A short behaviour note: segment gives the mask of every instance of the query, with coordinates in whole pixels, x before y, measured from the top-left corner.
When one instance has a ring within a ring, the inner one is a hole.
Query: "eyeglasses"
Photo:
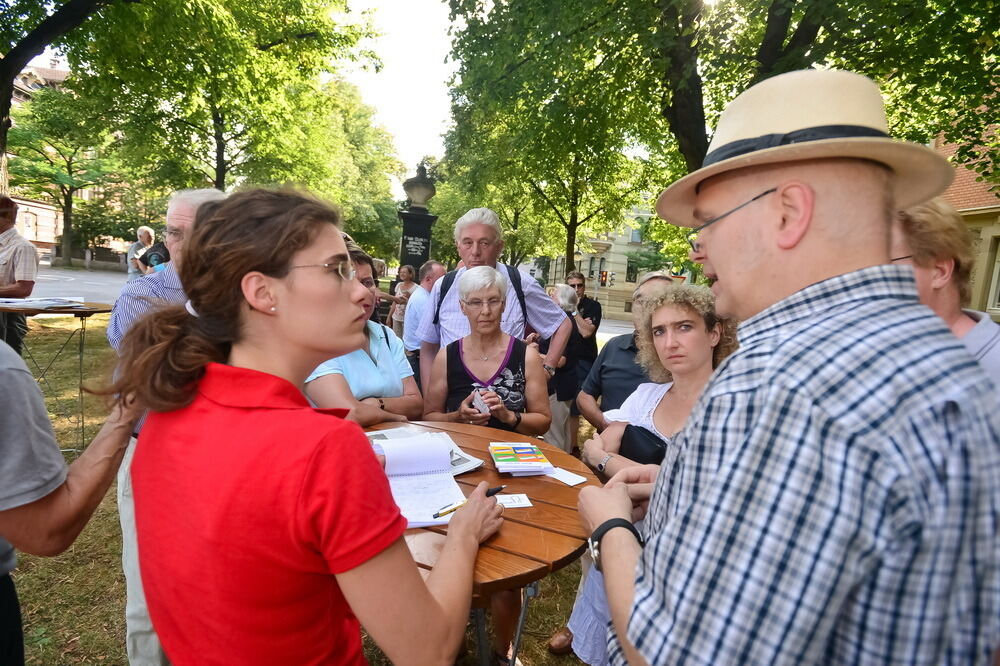
[[[486,301],[475,299],[467,301],[463,301],[467,308],[474,310],[481,310],[487,304],[491,310],[498,309],[504,301],[498,298],[493,298]]]
[[[907,255],[903,256],[890,259],[890,263],[895,263],[895,262],[913,258],[913,255]]]
[[[374,278],[363,278],[358,281],[365,287],[369,289],[373,289],[376,285]]]
[[[708,220],[701,225],[693,229],[688,235],[687,239],[693,251],[697,253],[701,251],[701,245],[697,240],[698,235],[706,228],[711,225],[734,213],[748,205],[767,195],[777,191],[777,186],[763,192],[755,196],[749,200],[739,205],[728,211]]]
[[[328,272],[337,274],[344,282],[349,282],[355,279],[356,272],[353,266],[352,262],[346,260],[335,263],[328,263],[301,265],[290,266],[289,269],[305,268],[312,267],[320,267],[328,270]]]

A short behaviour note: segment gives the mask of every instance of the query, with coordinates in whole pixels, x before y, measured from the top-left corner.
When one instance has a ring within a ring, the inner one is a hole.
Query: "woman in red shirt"
[[[141,572],[152,622],[173,664],[363,664],[359,621],[394,663],[453,662],[468,619],[473,567],[479,543],[499,529],[501,510],[480,486],[452,520],[435,570],[423,581],[401,536],[407,525],[392,499],[385,476],[359,426],[344,420],[345,410],[312,409],[300,390],[310,371],[328,358],[357,349],[363,342],[365,288],[355,279],[334,209],[305,195],[288,191],[253,190],[235,194],[194,228],[186,242],[180,276],[189,301],[183,306],[162,306],[137,322],[125,338],[115,391],[152,410],[141,432],[132,468]]]

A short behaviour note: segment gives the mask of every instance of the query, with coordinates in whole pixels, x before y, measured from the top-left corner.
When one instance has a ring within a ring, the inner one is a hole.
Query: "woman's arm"
[[[430,381],[424,401],[424,420],[469,423],[477,425],[485,425],[489,419],[489,415],[481,413],[471,405],[472,394],[463,401],[459,410],[449,412],[445,411],[446,396],[448,391],[447,382],[447,348],[442,348],[436,355],[430,374]]]
[[[365,427],[388,421],[405,421],[407,417],[378,408],[377,401],[374,406],[357,400],[353,395],[345,378],[339,374],[327,374],[305,384],[305,393],[320,408],[340,408],[349,410],[347,418]]]
[[[423,414],[423,398],[415,380],[412,375],[402,379],[403,395],[399,397],[371,398],[365,398],[359,402],[381,408],[381,404],[384,404],[384,411],[403,416],[411,420],[419,420]]]
[[[521,413],[520,423],[514,428],[516,432],[528,435],[541,435],[548,431],[551,424],[547,387],[548,376],[542,366],[542,357],[530,346],[525,353],[525,411]],[[483,392],[483,398],[490,407],[494,417],[506,424],[513,426],[517,421],[516,415],[506,408],[499,396],[494,391]]]
[[[447,537],[433,570],[424,583],[402,537],[368,561],[336,577],[339,586],[354,613],[391,662],[398,664],[450,664],[454,661],[468,621],[474,565],[479,545],[499,529],[502,511],[494,498],[485,498],[487,485],[484,481],[470,496],[468,503],[456,512],[449,525]]]

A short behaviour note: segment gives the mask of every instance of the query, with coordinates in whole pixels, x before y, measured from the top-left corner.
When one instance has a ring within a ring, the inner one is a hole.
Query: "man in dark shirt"
[[[579,348],[576,370],[578,385],[582,385],[589,373],[598,355],[596,334],[602,320],[602,306],[597,300],[589,298],[586,294],[586,279],[583,273],[578,271],[574,271],[567,274],[566,283],[575,290],[578,300],[577,309],[572,315],[583,341]],[[571,435],[571,450],[576,449],[580,412],[575,401],[571,404],[569,428]]]
[[[607,424],[602,413],[620,406],[639,384],[650,381],[645,372],[635,361],[637,350],[633,333],[614,337],[605,344],[584,381],[576,402],[581,414],[601,432]],[[670,276],[661,270],[643,275],[633,294],[633,325],[639,326],[640,305],[644,297],[667,284],[673,284]]]

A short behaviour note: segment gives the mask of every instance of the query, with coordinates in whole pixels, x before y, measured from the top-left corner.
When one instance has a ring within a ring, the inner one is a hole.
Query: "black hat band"
[[[829,139],[846,138],[891,138],[886,133],[870,127],[850,125],[828,125],[802,129],[782,134],[769,134],[747,139],[742,139],[728,143],[708,153],[704,159],[702,168],[725,160],[774,147]]]

